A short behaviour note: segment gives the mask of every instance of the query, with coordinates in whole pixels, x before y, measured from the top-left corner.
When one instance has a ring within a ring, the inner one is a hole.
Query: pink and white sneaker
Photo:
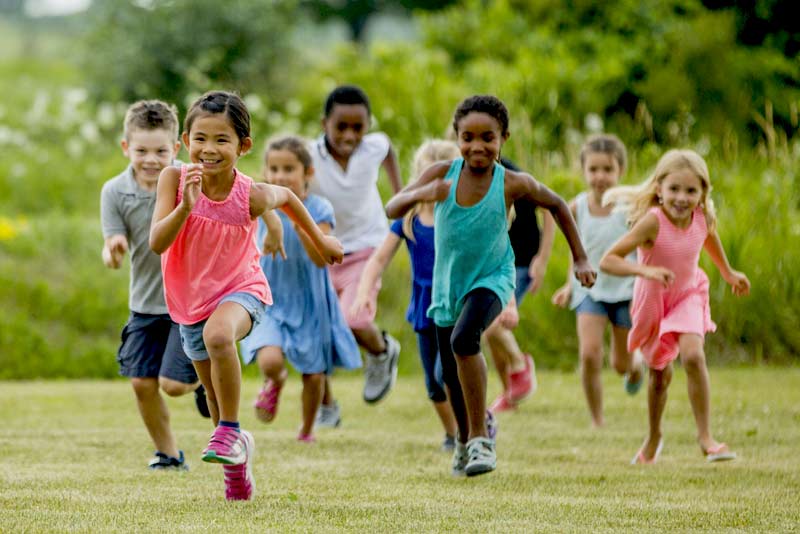
[[[246,456],[244,463],[237,465],[223,465],[224,478],[225,484],[225,496],[227,500],[251,500],[255,492],[255,483],[252,471],[252,461],[255,449],[255,444],[252,436],[247,430],[241,430],[242,443],[244,443]]]
[[[247,459],[247,449],[243,432],[233,428],[222,426],[217,426],[213,433],[207,446],[202,453],[202,460],[211,463],[219,463],[227,465],[237,465],[244,464]]]

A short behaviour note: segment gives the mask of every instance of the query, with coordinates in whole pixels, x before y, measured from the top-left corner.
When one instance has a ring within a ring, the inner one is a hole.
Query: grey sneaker
[[[335,428],[339,426],[341,422],[340,409],[338,403],[335,401],[330,405],[321,404],[315,418],[315,427],[320,428]]]
[[[452,467],[451,474],[456,477],[465,476],[466,474],[465,469],[470,457],[468,451],[467,445],[460,442],[461,441],[456,440],[453,452]]]
[[[474,476],[486,473],[495,470],[496,466],[496,457],[495,444],[494,440],[484,437],[476,437],[469,441],[467,445],[467,449],[469,458],[464,470],[467,476]]]
[[[498,424],[493,414],[490,410],[487,410],[485,422],[488,436],[493,442],[496,441],[496,437],[498,430]]]
[[[400,344],[397,340],[387,333],[383,331],[383,335],[387,349],[380,355],[366,354],[365,383],[363,393],[363,398],[366,403],[376,403],[385,397],[391,389],[396,380],[397,374],[397,368],[400,350]]]

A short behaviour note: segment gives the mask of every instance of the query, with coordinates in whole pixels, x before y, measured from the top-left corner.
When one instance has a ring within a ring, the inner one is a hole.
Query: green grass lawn
[[[646,396],[626,397],[618,376],[605,374],[607,428],[591,431],[577,374],[539,373],[540,390],[515,412],[499,416],[498,471],[472,479],[453,479],[449,473],[450,457],[438,450],[442,436],[419,376],[402,377],[391,395],[378,406],[367,406],[360,400],[361,374],[337,375],[333,386],[344,412],[340,429],[319,431],[314,445],[294,441],[299,420],[299,379],[293,376],[284,391],[278,419],[270,427],[257,422],[249,405],[259,384],[251,379],[244,383],[242,422],[255,436],[257,447],[254,468],[258,491],[252,503],[227,503],[224,499],[221,467],[197,460],[211,432],[210,423],[197,415],[192,398],[169,399],[176,434],[192,465],[189,473],[152,473],[145,469],[152,449],[135,409],[132,392],[125,381],[0,382],[0,415],[4,427],[0,437],[0,532],[398,532],[685,532],[784,532],[798,529],[800,484],[800,369],[792,368],[712,369],[713,430],[739,453],[738,461],[714,465],[706,464],[696,443],[683,372],[676,372],[665,417],[665,448],[656,466],[628,466],[645,433]],[[490,397],[497,391],[497,379],[492,375]]]

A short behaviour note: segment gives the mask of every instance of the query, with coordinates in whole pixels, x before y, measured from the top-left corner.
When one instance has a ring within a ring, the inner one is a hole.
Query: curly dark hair
[[[501,128],[502,136],[508,132],[509,120],[509,114],[507,109],[501,100],[492,95],[474,95],[462,101],[456,109],[454,114],[453,123],[454,130],[458,133],[458,124],[462,118],[471,112],[477,112],[486,113],[497,120]]]
[[[336,88],[327,96],[324,107],[324,116],[328,118],[335,104],[350,105],[364,105],[366,109],[368,118],[371,112],[369,100],[366,94],[360,87],[352,85],[343,85]]]

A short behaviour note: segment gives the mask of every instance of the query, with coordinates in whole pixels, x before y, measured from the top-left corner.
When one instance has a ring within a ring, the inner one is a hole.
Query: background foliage
[[[707,345],[711,362],[797,362],[800,346],[796,316],[798,284],[800,217],[798,113],[800,68],[791,22],[774,22],[782,2],[767,2],[770,27],[752,39],[739,9],[692,0],[619,2],[609,5],[567,0],[485,2],[466,0],[437,12],[419,12],[415,18],[416,39],[393,39],[391,35],[361,43],[326,40],[327,29],[281,3],[230,2],[220,11],[212,2],[167,2],[95,4],[92,10],[63,21],[0,18],[0,153],[0,378],[114,376],[117,339],[127,314],[127,270],[107,271],[100,262],[99,193],[102,183],[122,170],[126,163],[118,147],[123,110],[134,98],[165,98],[184,106],[194,95],[211,88],[238,89],[251,109],[256,147],[278,131],[317,136],[324,95],[338,83],[360,83],[373,100],[374,128],[388,132],[399,154],[407,181],[412,151],[424,138],[445,136],[456,103],[478,91],[498,94],[510,107],[512,136],[504,153],[567,199],[585,188],[575,161],[585,135],[600,130],[616,132],[628,143],[631,164],[624,181],[640,182],[667,148],[688,145],[706,156],[711,169],[722,237],[732,264],[750,275],[754,294],[745,300],[734,300],[710,262],[703,260],[712,281],[712,313],[720,328]],[[524,301],[518,338],[540,367],[575,367],[574,315],[549,305],[549,297],[565,278],[567,247],[559,236],[543,292]],[[408,259],[402,252],[391,265],[381,296],[379,323],[400,336],[404,346],[403,372],[417,370],[415,339],[403,316],[408,296]],[[241,160],[243,171],[256,175],[260,166],[259,149]]]

